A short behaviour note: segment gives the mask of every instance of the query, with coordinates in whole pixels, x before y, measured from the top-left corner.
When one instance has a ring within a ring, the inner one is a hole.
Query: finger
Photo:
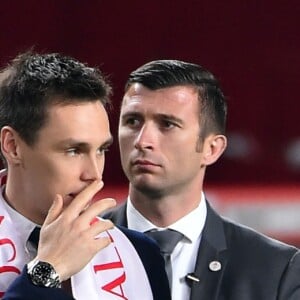
[[[101,219],[99,218],[97,222],[95,222],[90,226],[89,231],[91,236],[95,238],[99,238],[97,237],[102,233],[106,231],[114,228],[114,225],[112,221],[108,220]]]
[[[102,180],[95,180],[77,195],[67,208],[64,210],[67,212],[71,212],[75,214],[77,216],[84,210],[91,201],[95,194],[102,188],[104,184]]]
[[[111,198],[104,198],[106,199],[99,200],[95,202],[92,204],[82,212],[80,216],[80,220],[81,222],[90,224],[96,216],[100,215],[106,210],[112,208],[116,206],[116,200],[115,200]]]
[[[111,241],[110,237],[101,237],[103,238],[95,239],[94,241],[97,252],[98,252],[108,246],[112,241]]]
[[[63,207],[63,199],[61,195],[56,195],[52,204],[49,210],[45,220],[44,223],[45,225],[50,224],[57,219],[57,217],[61,214]]]

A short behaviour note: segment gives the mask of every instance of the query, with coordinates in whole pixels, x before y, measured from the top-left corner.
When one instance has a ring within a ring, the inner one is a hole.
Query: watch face
[[[48,262],[37,261],[32,265],[28,265],[28,273],[30,276],[32,283],[39,286],[48,287],[59,287],[60,282],[59,281],[59,276],[55,271],[51,264],[47,263]]]
[[[47,264],[43,263],[40,263],[35,266],[33,273],[36,277],[37,278],[38,278],[40,282],[43,282],[48,281],[48,280],[51,275],[51,271],[52,271]]]

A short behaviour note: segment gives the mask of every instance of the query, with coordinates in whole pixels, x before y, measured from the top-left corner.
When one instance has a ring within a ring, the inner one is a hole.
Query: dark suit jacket
[[[164,261],[160,254],[159,250],[156,244],[142,234],[138,232],[127,229],[128,228],[119,227],[122,231],[133,244],[142,261],[149,279],[154,299],[157,300],[170,300],[171,298],[169,290],[168,280],[164,268]],[[26,266],[23,270],[21,275],[14,281],[5,294],[3,300],[58,300],[71,300],[73,298],[65,293],[62,289],[56,288],[49,288],[37,287],[31,283],[27,275],[27,269]],[[131,300],[143,300],[141,299],[128,299]],[[137,283],[138,285],[138,278]]]
[[[194,274],[201,281],[191,283],[191,300],[287,300],[300,300],[300,250],[269,238],[253,230],[225,219],[218,215],[207,202],[207,218],[203,231],[202,238],[198,253]],[[126,204],[117,208],[106,214],[105,217],[110,219],[116,224],[127,226],[126,209]],[[217,261],[221,263],[221,269],[218,271],[211,271],[209,266],[211,261]]]

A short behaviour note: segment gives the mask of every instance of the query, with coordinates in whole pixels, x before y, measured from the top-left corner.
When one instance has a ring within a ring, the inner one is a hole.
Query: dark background
[[[105,181],[112,184],[122,184],[126,182],[120,166],[117,141],[117,117],[124,84],[129,73],[142,64],[154,59],[180,59],[201,64],[215,74],[220,81],[229,104],[228,128],[229,148],[222,159],[208,170],[207,181],[211,185],[228,184],[274,184],[285,183],[297,185],[300,178],[300,136],[299,115],[300,107],[298,96],[300,78],[299,39],[299,27],[300,5],[298,0],[280,1],[267,0],[263,1],[194,1],[190,0],[114,1],[45,0],[9,1],[2,0],[0,7],[0,63],[2,67],[20,52],[24,51],[34,46],[36,51],[51,52],[61,52],[93,65],[99,66],[110,78],[115,90],[113,98],[114,111],[111,115],[113,133],[116,141],[107,157]],[[288,161],[286,154],[290,152],[293,154]]]

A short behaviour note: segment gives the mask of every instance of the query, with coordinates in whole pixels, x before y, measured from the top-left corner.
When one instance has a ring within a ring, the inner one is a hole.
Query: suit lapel
[[[199,282],[195,281],[191,283],[191,295],[190,300],[208,300],[221,299],[219,293],[223,275],[227,262],[227,249],[222,220],[207,203],[207,217],[204,229],[203,230],[202,237],[199,249],[194,273],[195,277],[199,278]]]
[[[199,278],[200,282],[193,281],[191,284],[191,295],[190,300],[212,300],[221,299],[220,291],[222,279],[227,262],[227,248],[224,231],[223,222],[221,218],[210,206],[207,201],[207,216],[205,225],[203,231],[200,245],[197,257],[195,269],[194,273],[195,277]],[[107,213],[104,217],[112,220],[117,225],[126,227],[128,226],[126,214],[126,202],[111,212]],[[221,269],[219,271],[218,269],[220,265]]]
[[[124,203],[117,207],[105,213],[102,217],[106,219],[110,219],[114,224],[119,226],[128,227],[128,225],[126,213],[127,202],[124,202]]]

